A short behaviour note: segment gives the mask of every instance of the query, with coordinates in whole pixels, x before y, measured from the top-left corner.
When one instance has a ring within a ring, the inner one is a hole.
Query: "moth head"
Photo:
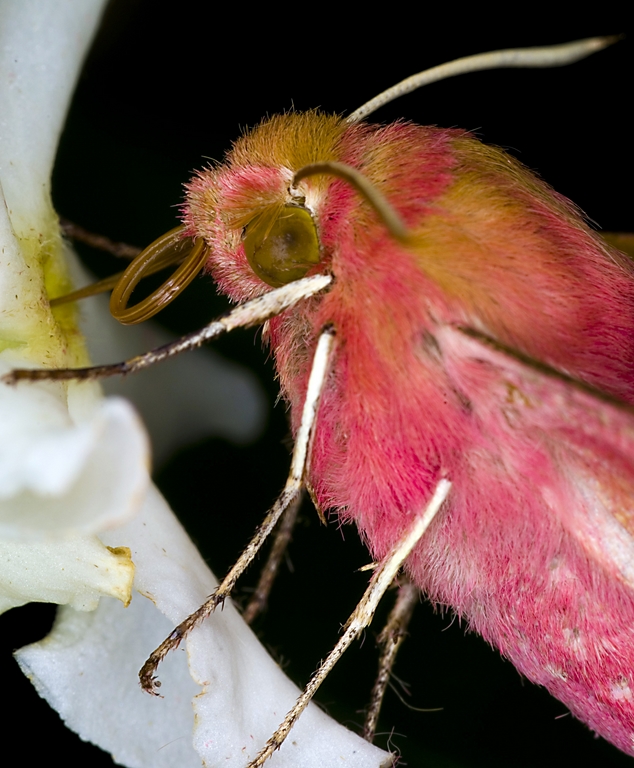
[[[220,290],[236,301],[244,301],[308,275],[328,268],[328,249],[324,248],[321,223],[328,207],[332,178],[323,177],[307,179],[297,186],[293,183],[296,172],[309,163],[334,160],[339,154],[339,142],[347,127],[341,118],[314,111],[303,113],[289,113],[272,117],[244,135],[236,142],[223,163],[203,170],[195,175],[186,186],[186,196],[181,215],[188,235],[203,237],[209,248],[210,255],[206,268],[213,276]]]
[[[219,288],[234,301],[246,301],[310,275],[330,271],[333,254],[332,247],[325,246],[320,223],[333,228],[332,202],[352,196],[363,198],[377,219],[396,240],[407,242],[409,235],[399,216],[379,191],[360,171],[337,160],[315,160],[315,153],[303,153],[311,161],[293,170],[286,165],[264,165],[239,152],[239,143],[225,164],[200,171],[186,186],[186,200],[183,206],[183,226],[160,238],[139,255],[114,289],[111,301],[111,313],[122,322],[135,323],[151,317],[182,291],[203,267],[212,274]],[[175,274],[146,300],[128,310],[127,303],[134,288],[141,278],[162,266],[182,262]],[[332,117],[333,146],[342,133],[340,120]],[[290,122],[288,134],[295,142],[299,133]],[[334,146],[327,152],[317,147],[326,155],[334,155]],[[288,160],[288,152],[275,160]],[[307,115],[292,115],[304,121]],[[350,221],[344,220],[343,225],[348,230]],[[274,117],[270,124],[279,129]],[[262,160],[255,151],[255,160]]]
[[[615,42],[614,38],[595,38],[543,49],[525,49],[520,65],[513,49],[468,57],[419,73],[383,92],[344,119],[315,111],[278,115],[264,122],[237,141],[223,165],[201,171],[186,186],[186,198],[182,211],[183,226],[152,244],[133,263],[113,292],[112,314],[123,322],[139,322],[152,316],[179,294],[202,267],[212,273],[221,291],[235,301],[245,301],[312,273],[327,270],[330,255],[318,223],[331,187],[342,179],[368,202],[393,237],[407,246],[412,238],[397,213],[374,186],[354,168],[339,163],[343,135],[382,105],[425,84],[466,72],[505,66],[555,66],[570,63]],[[181,263],[178,271],[145,301],[128,311],[127,301],[141,277],[171,263]],[[297,198],[297,185],[303,179],[303,203]]]

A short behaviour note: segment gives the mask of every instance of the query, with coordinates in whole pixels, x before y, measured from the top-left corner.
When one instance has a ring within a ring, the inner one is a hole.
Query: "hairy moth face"
[[[583,83],[575,98],[569,96],[578,71],[476,75],[478,85],[449,83],[395,105],[379,118],[386,121],[401,116],[444,126],[477,127],[488,142],[522,148],[521,161],[540,170],[548,181],[574,199],[607,229],[632,227],[624,214],[618,217],[618,207],[625,202],[609,188],[621,166],[610,158],[618,142],[604,127],[612,118],[604,112],[598,121],[591,107],[575,114],[574,104],[587,102],[588,85]],[[562,749],[567,761],[576,749],[580,765],[591,749],[604,750],[591,764],[606,764],[607,747],[596,746],[586,735],[580,725],[556,719],[566,708],[530,686],[523,686],[511,665],[501,663],[475,636],[464,637],[456,625],[440,635],[438,630],[452,623],[449,617],[430,616],[417,619],[419,626],[397,672],[410,681],[416,675],[413,703],[417,706],[445,706],[443,713],[415,714],[410,733],[423,731],[421,750],[438,738],[439,751],[460,732],[470,749],[456,748],[458,757],[467,756],[482,739],[487,741],[482,754],[516,755],[516,742],[534,742],[537,734],[552,734],[558,745],[535,748],[541,760],[555,760],[564,731],[572,731],[573,742]],[[192,107],[203,115],[194,120],[180,115],[183,125],[159,129],[158,141],[150,137],[151,150],[138,162],[139,176],[129,184],[121,182],[122,171],[94,164],[89,175],[110,187],[110,216],[118,219],[114,233],[112,223],[95,223],[79,199],[75,211],[67,211],[60,199],[60,210],[97,229],[141,244],[172,223],[157,220],[157,212],[167,211],[174,202],[174,185],[185,179],[205,154],[219,159],[238,133],[237,124],[255,125],[265,113],[273,114],[289,107],[291,97],[299,110],[319,104],[332,111],[350,109],[379,89],[374,74],[363,74],[365,92],[357,94],[357,83],[347,82],[329,103],[333,82],[338,82],[346,66],[345,59],[320,79],[321,91],[311,91],[308,77],[280,95],[278,104],[273,93],[281,79],[273,67],[266,77],[266,102],[260,105],[244,82],[226,77],[231,85],[219,84],[214,73],[214,102],[218,107]],[[241,532],[223,532],[221,550],[211,555],[216,569],[221,572],[233,558],[283,478],[286,450],[279,446],[286,430],[283,406],[277,406],[272,446],[235,455],[232,448],[209,443],[195,461],[200,470],[186,469],[186,480],[174,480],[179,463],[176,459],[162,475],[168,489],[186,485],[192,497],[178,506],[193,508],[198,541],[208,538],[207,525],[217,531],[227,524],[218,514],[210,524],[207,517],[208,482],[204,479],[210,465],[218,466],[220,477],[237,467],[239,474],[228,483],[226,501],[219,502],[219,508],[232,509],[231,522],[243,515]],[[334,529],[325,534],[312,520],[298,536],[298,545],[306,545],[306,554],[291,554],[299,571],[309,571],[294,604],[306,600],[306,590],[314,589],[314,603],[304,612],[293,606],[292,625],[273,639],[293,659],[305,655],[306,669],[298,669],[297,678],[304,678],[337,630],[337,623],[349,608],[342,606],[333,612],[328,630],[314,640],[316,648],[307,648],[302,623],[334,601],[350,582],[358,593],[363,579],[349,574],[368,557],[360,548],[351,556],[353,528],[345,528],[346,546],[341,546]],[[188,320],[176,320],[179,331],[198,326],[218,312],[213,290],[196,287],[197,298],[182,299],[194,316]],[[122,137],[136,131],[136,144],[146,144],[151,116],[159,100],[156,94],[145,103],[139,94],[140,88],[122,108],[146,108],[148,117]],[[261,373],[273,401],[276,391],[271,372],[266,373],[256,344],[243,338],[235,341],[248,364]],[[608,104],[619,100],[607,94],[616,75],[604,76],[600,60],[579,65]],[[188,81],[193,80],[192,67],[180,79],[186,94],[181,103],[199,104],[208,82],[193,88]],[[323,701],[337,699],[345,693],[352,671],[339,671]],[[425,61],[399,66],[400,75],[454,55],[446,51],[428,52]],[[383,716],[387,728],[408,729],[400,724],[410,715],[394,701],[395,709]],[[374,662],[367,638],[362,654],[368,655],[364,690],[369,690]],[[544,108],[548,88],[551,102],[560,102],[561,126],[551,125],[553,108]],[[163,194],[154,180],[159,166],[172,168]],[[469,44],[469,50],[506,46],[508,39]],[[167,163],[156,150],[160,144],[179,147]],[[273,605],[262,630],[276,632],[276,609]],[[537,699],[537,724],[526,715],[527,701]],[[460,690],[456,704],[448,703],[448,690]],[[493,127],[495,107],[500,106],[501,127]],[[364,692],[349,705],[352,711],[366,700]],[[70,186],[85,190],[84,180],[75,176]],[[194,136],[194,148],[184,148],[185,134]],[[120,80],[115,87],[117,99],[126,93]],[[412,738],[398,744],[406,752]],[[583,184],[579,194],[573,187],[577,179]],[[88,95],[88,114],[96,107]],[[384,75],[386,85],[399,75]],[[446,654],[444,647],[455,642],[455,647]],[[462,685],[472,673],[476,681]],[[565,31],[563,38],[576,36],[573,31]],[[440,112],[447,102],[453,111]],[[217,134],[219,145],[209,147]],[[603,147],[595,156],[595,143]],[[522,43],[541,42],[533,37]],[[527,134],[515,133],[520,125]],[[127,154],[117,148],[112,154]]]

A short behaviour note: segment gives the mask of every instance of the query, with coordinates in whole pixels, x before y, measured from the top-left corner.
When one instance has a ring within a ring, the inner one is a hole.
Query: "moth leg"
[[[385,626],[379,636],[377,642],[382,648],[380,656],[377,675],[373,688],[362,735],[369,742],[373,741],[384,696],[399,649],[407,633],[407,629],[414,610],[420,599],[420,590],[408,579],[403,579],[403,583],[399,585],[395,603],[389,615]]]
[[[331,283],[333,278],[328,275],[316,275],[311,277],[303,278],[244,303],[236,307],[225,315],[199,330],[186,335],[175,341],[125,361],[113,364],[71,369],[16,369],[3,376],[1,380],[8,384],[15,384],[21,381],[42,381],[95,380],[117,375],[124,375],[142,370],[163,360],[176,356],[182,352],[202,346],[203,344],[237,328],[258,325],[279,314],[303,300],[323,290]]]
[[[118,258],[132,261],[143,249],[122,242],[114,241],[105,236],[94,233],[64,218],[60,218],[60,227],[63,235],[74,241],[84,243],[92,248],[106,252]],[[103,293],[112,290],[122,277],[123,272],[119,272],[66,294],[52,298],[49,302],[52,308]]]
[[[369,585],[359,603],[345,625],[343,634],[335,647],[321,664],[282,723],[253,761],[246,768],[259,768],[283,743],[295,723],[333,667],[354,640],[370,623],[380,599],[391,584],[400,568],[428,527],[446,499],[451,486],[449,480],[443,479],[437,485],[431,500],[423,512],[417,516],[409,528],[391,551],[378,566],[374,572]]]
[[[304,494],[300,491],[284,513],[275,534],[273,543],[267,560],[261,572],[257,586],[242,615],[245,622],[250,625],[255,619],[266,607],[271,590],[278,573],[281,562],[290,541],[298,516]]]
[[[201,623],[228,597],[240,576],[251,562],[285,510],[292,504],[300,493],[306,469],[311,437],[319,401],[327,375],[335,337],[334,329],[330,328],[322,332],[318,341],[310,374],[300,427],[298,431],[292,456],[291,467],[284,489],[247,546],[220,585],[204,604],[177,626],[163,642],[149,657],[139,672],[140,685],[147,692],[158,696],[157,689],[160,685],[155,676],[159,664],[170,651],[178,647],[180,643],[195,627]]]
[[[62,217],[60,219],[60,227],[64,235],[72,240],[83,243],[95,249],[106,252],[116,257],[131,260],[135,258],[143,249],[126,243],[114,241],[105,236],[94,233]]]

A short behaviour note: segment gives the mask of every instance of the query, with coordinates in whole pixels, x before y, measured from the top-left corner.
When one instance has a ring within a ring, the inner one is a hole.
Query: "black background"
[[[317,107],[347,113],[380,91],[412,73],[453,58],[497,48],[555,43],[592,35],[627,32],[622,19],[595,15],[555,24],[549,18],[516,14],[513,20],[473,9],[467,16],[450,5],[432,14],[393,2],[377,13],[346,21],[322,6],[266,6],[255,12],[238,4],[210,10],[208,2],[120,1],[111,6],[78,88],[54,173],[54,201],[60,213],[97,232],[143,246],[173,225],[183,181],[209,157],[219,159],[242,129],[277,111]],[[632,38],[582,63],[558,70],[481,72],[434,85],[391,104],[371,119],[387,121],[403,117],[420,122],[472,129],[487,142],[504,146],[582,208],[606,230],[633,230],[631,124],[624,109],[631,105]],[[544,691],[521,679],[513,667],[451,617],[420,606],[395,671],[410,693],[399,693],[414,707],[443,707],[441,712],[413,712],[388,691],[378,742],[401,752],[403,766],[625,766],[631,760],[592,734]],[[230,566],[282,485],[288,465],[288,430],[284,404],[274,405],[277,393],[273,370],[256,332],[239,332],[215,345],[218,351],[255,369],[271,399],[269,430],[256,444],[241,448],[213,439],[180,453],[157,471],[157,482],[218,576]],[[294,571],[284,568],[267,613],[254,628],[300,686],[332,645],[368,580],[356,571],[368,558],[353,528],[321,527],[310,505],[305,505],[290,555]],[[69,733],[19,673],[9,651],[44,636],[54,616],[51,606],[27,606],[0,617],[4,690],[15,703],[2,722],[11,738],[33,739],[34,729],[47,739],[43,759],[62,759],[66,766],[113,764],[108,756]],[[386,606],[361,643],[355,644],[320,691],[318,700],[336,719],[358,729],[373,679],[376,656],[373,642]],[[226,306],[207,277],[188,290],[160,319],[179,334],[202,326]],[[94,270],[104,275],[118,268],[104,256],[82,251]],[[240,585],[238,600],[245,597],[256,576],[251,572]]]

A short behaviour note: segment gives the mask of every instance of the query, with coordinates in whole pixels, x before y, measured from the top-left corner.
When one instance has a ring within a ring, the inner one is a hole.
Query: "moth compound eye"
[[[310,268],[319,262],[319,242],[314,222],[307,209],[295,206],[285,206],[272,222],[269,217],[263,216],[257,218],[246,227],[243,243],[249,264],[257,276],[272,287],[279,287],[304,277]]]

